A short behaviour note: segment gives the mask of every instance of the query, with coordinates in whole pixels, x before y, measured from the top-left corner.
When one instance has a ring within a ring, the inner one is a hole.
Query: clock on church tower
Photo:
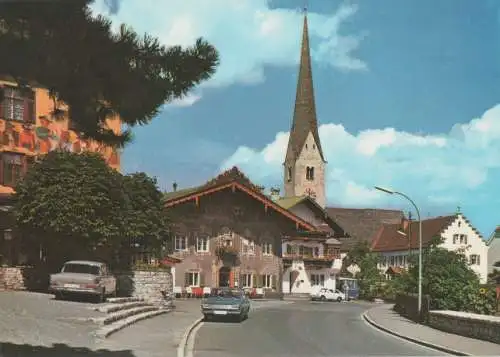
[[[307,188],[305,192],[306,192],[307,195],[314,199],[316,198],[316,193],[311,188]]]

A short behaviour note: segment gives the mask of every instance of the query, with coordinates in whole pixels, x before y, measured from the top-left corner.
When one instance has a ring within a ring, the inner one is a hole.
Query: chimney
[[[173,186],[173,192],[176,192],[177,190],[178,185],[177,184],[175,181],[172,186]]]
[[[274,187],[273,186],[270,190],[271,195],[270,196],[271,200],[275,202],[280,199],[280,188]]]

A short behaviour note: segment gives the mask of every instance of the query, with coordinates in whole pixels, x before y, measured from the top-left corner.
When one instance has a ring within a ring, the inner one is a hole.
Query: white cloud
[[[474,119],[467,123],[454,125],[448,133],[430,135],[401,132],[393,128],[362,131],[356,135],[347,132],[342,125],[332,123],[323,125],[319,129],[325,155],[328,162],[326,179],[328,199],[330,205],[363,206],[385,205],[390,204],[404,206],[404,203],[373,189],[375,185],[392,188],[405,192],[423,206],[455,206],[464,201],[479,204],[478,197],[490,197],[492,189],[500,178],[500,104],[488,110],[479,118]],[[283,171],[282,166],[288,137],[288,133],[278,133],[274,141],[261,150],[244,147],[238,148],[235,153],[222,163],[222,170],[236,164],[254,180],[265,185],[281,184]]]
[[[298,11],[289,9],[269,9],[269,0],[127,0],[121,1],[117,11],[110,15],[105,0],[97,0],[92,6],[94,13],[104,14],[112,20],[115,29],[122,23],[130,24],[138,33],[146,32],[160,38],[161,42],[167,45],[192,45],[197,37],[202,36],[216,46],[220,53],[221,59],[220,67],[212,79],[202,84],[201,88],[226,86],[234,83],[253,84],[264,81],[264,65],[284,66],[297,65],[299,57],[299,45],[301,37],[302,16]],[[357,6],[346,3],[340,6],[334,14],[320,14],[310,13],[309,18],[309,27],[312,44],[312,55],[315,60],[340,70],[367,70],[367,65],[354,55],[363,36],[340,35],[339,30],[342,24],[356,14]]]
[[[168,106],[175,107],[188,107],[199,101],[201,99],[201,95],[195,94],[189,94],[181,98],[176,99],[169,103]]]

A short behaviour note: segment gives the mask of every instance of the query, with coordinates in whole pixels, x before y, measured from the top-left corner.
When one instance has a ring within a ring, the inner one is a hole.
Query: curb
[[[382,326],[371,319],[367,314],[368,311],[365,311],[362,315],[363,319],[369,324],[373,327],[380,330],[403,339],[414,343],[420,345],[456,356],[473,356],[466,353],[442,346],[424,341],[419,339],[410,337],[399,333]]]
[[[193,322],[185,331],[177,349],[177,357],[184,357],[185,355],[187,344],[189,337],[192,332],[200,323],[204,321],[204,317],[202,316]]]
[[[104,339],[117,332],[137,322],[154,317],[171,312],[171,309],[163,309],[161,310],[145,312],[141,314],[131,316],[125,319],[116,321],[114,323],[107,325],[96,332],[96,337]]]

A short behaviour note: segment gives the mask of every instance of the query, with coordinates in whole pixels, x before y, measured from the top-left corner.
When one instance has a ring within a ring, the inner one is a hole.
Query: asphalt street
[[[437,356],[446,354],[425,348],[391,336],[374,329],[363,320],[361,314],[369,307],[355,302],[343,303],[316,303],[305,301],[291,304],[282,304],[252,311],[249,319],[241,323],[225,322],[204,322],[195,337],[193,357],[282,357],[356,356],[380,356],[384,355],[417,356]]]

